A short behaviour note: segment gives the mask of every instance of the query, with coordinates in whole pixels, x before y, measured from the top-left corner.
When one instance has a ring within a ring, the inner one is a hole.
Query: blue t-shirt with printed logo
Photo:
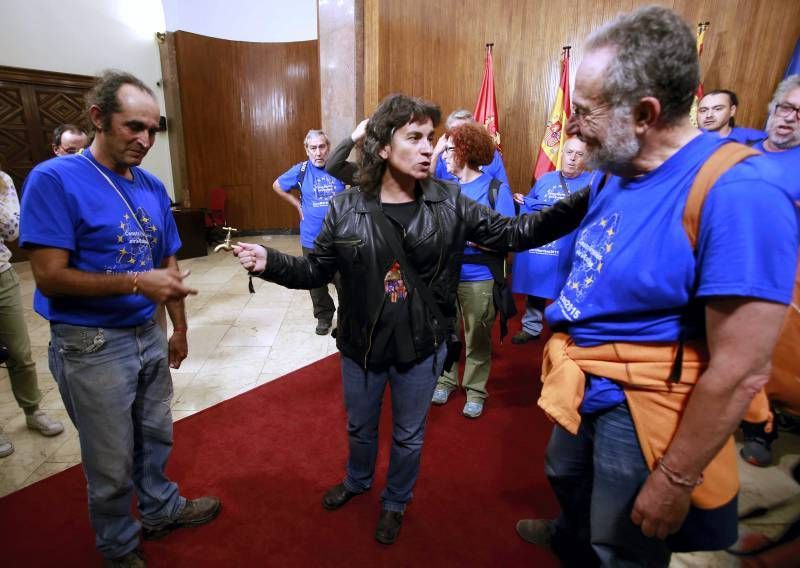
[[[277,181],[280,188],[287,192],[293,189],[298,189],[297,181],[302,167],[306,164],[305,172],[300,190],[300,195],[303,217],[300,223],[300,240],[303,247],[314,248],[314,240],[320,231],[327,212],[330,199],[336,194],[344,190],[345,186],[340,180],[326,172],[324,168],[318,168],[308,161],[296,164],[279,177]]]
[[[512,291],[549,299],[555,298],[567,277],[571,264],[571,253],[575,232],[541,247],[516,253],[512,281]],[[571,194],[587,186],[592,178],[592,172],[584,172],[573,178],[562,177],[560,172],[548,172],[538,179],[521,206],[520,214],[534,213],[550,206]]]
[[[461,272],[460,281],[465,282],[483,281],[493,279],[490,269],[485,265],[469,263],[469,256],[483,253],[480,249],[467,245],[465,249]],[[487,173],[483,173],[478,178],[466,183],[459,182],[462,194],[482,205],[490,207],[489,192],[490,185],[493,178]],[[514,216],[515,212],[513,199],[510,189],[505,182],[499,186],[494,210],[506,216]]]
[[[569,332],[578,346],[591,346],[614,341],[643,342],[668,342],[705,336],[703,301],[691,302],[694,297],[739,296],[787,304],[791,298],[798,243],[798,223],[796,211],[779,168],[763,156],[750,157],[724,174],[708,194],[702,212],[696,250],[692,249],[682,225],[683,210],[692,182],[706,158],[725,141],[715,134],[703,134],[693,139],[654,171],[633,179],[610,178],[599,193],[600,179],[593,183],[589,209],[577,232],[570,274],[556,301],[545,310],[552,329]],[[610,380],[591,376],[581,409],[585,413],[613,405],[622,399],[621,389]]]
[[[164,186],[155,176],[138,167],[132,167],[133,181],[122,177],[97,162],[88,149],[81,154],[51,159],[36,166],[25,179],[21,210],[20,245],[63,249],[69,252],[68,266],[86,272],[114,274],[147,271],[160,267],[164,259],[174,255],[180,248],[181,244],[170,207],[171,203]],[[125,295],[94,297],[70,296],[47,298],[37,289],[34,296],[34,310],[51,322],[85,326],[116,328],[138,326],[152,318],[156,305],[143,295]],[[96,168],[100,169],[127,200],[129,207]]]
[[[499,149],[494,151],[493,160],[487,165],[479,167],[483,173],[489,174],[490,177],[497,179],[510,186]],[[440,154],[435,167],[434,177],[444,180],[459,183],[458,178],[448,172],[445,164],[444,154]]]

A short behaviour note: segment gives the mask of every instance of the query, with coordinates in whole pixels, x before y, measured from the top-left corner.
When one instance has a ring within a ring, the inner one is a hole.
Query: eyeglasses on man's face
[[[800,120],[800,107],[785,102],[777,104],[774,111],[776,115],[782,118],[789,118],[793,117],[797,120]]]

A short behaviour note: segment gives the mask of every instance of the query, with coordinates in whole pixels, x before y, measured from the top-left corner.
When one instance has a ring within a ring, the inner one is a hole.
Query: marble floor
[[[181,266],[192,271],[187,281],[200,292],[187,300],[189,356],[174,373],[173,417],[177,420],[256,387],[335,352],[335,341],[329,336],[316,336],[309,293],[301,290],[290,290],[254,279],[255,295],[249,293],[245,274],[231,254],[210,252],[209,256],[182,261]],[[78,436],[67,416],[47,364],[48,323],[31,309],[34,283],[29,263],[14,264],[20,278],[27,321],[41,389],[44,393],[42,408],[65,424],[65,432],[53,438],[46,438],[25,428],[24,415],[14,401],[6,369],[0,368],[0,425],[14,443],[16,452],[0,461],[0,497],[80,463]],[[776,464],[769,468],[756,468],[740,461],[741,486],[740,509],[746,511],[794,499],[773,514],[750,521],[749,526],[772,535],[779,534],[787,519],[800,515],[800,487],[790,477],[789,470],[800,458],[800,437],[786,434],[775,444]],[[674,555],[671,566],[702,566],[729,567],[740,566],[738,558],[724,553]],[[258,236],[242,239],[263,244],[291,254],[301,254],[297,236]]]

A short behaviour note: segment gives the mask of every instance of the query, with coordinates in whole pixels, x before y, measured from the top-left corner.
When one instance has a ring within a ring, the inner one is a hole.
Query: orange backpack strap
[[[749,157],[761,154],[757,150],[745,145],[737,143],[726,143],[721,146],[708,158],[699,171],[691,187],[683,215],[683,226],[693,250],[696,247],[703,205],[709,192],[718,179],[732,167],[738,163]]]

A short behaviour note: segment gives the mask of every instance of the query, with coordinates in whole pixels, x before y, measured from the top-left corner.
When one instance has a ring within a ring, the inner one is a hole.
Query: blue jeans
[[[170,408],[172,382],[168,365],[166,340],[162,331],[153,321],[137,327],[117,329],[86,327],[52,323],[49,353],[50,369],[58,384],[66,409],[79,434],[81,454],[87,485],[90,519],[95,532],[97,549],[107,558],[123,556],[137,547],[140,525],[130,512],[135,485],[141,523],[150,528],[157,528],[170,523],[180,514],[185,504],[176,484],[167,478],[164,471],[172,446],[172,420]]]
[[[609,410],[595,414],[583,415],[578,434],[574,436],[559,426],[555,426],[547,449],[545,470],[562,510],[554,526],[553,549],[567,565],[591,566],[601,564],[605,566],[669,566],[670,550],[665,541],[647,537],[629,520],[632,507],[640,489],[650,473],[642,454],[627,404],[623,403]]]
[[[387,383],[391,384],[391,396],[393,423],[392,444],[386,486],[381,496],[384,508],[391,511],[403,512],[406,505],[412,498],[412,491],[418,475],[427,417],[437,380],[442,371],[447,346],[441,345],[436,356],[436,369],[433,368],[434,355],[408,368],[397,369],[394,365],[383,371],[364,370],[356,361],[342,356],[341,363],[345,404],[348,416],[349,457],[344,485],[351,492],[360,493],[369,489],[372,483],[378,448],[378,429],[383,396]]]
[[[526,332],[537,337],[542,331],[543,327],[543,314],[546,304],[546,299],[530,295],[526,296],[526,309],[522,316],[521,321],[522,329]]]

